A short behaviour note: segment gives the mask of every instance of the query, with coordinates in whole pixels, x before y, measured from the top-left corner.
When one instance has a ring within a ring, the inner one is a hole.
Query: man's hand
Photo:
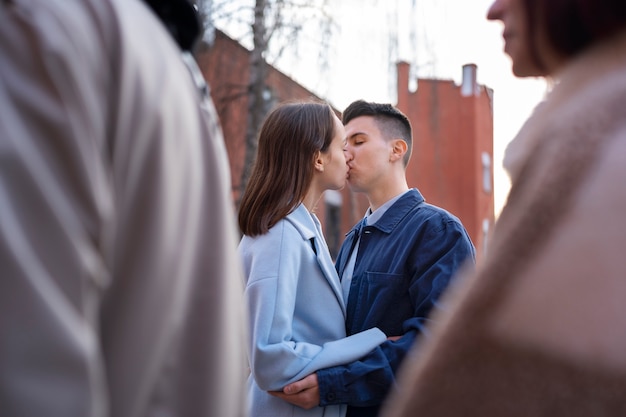
[[[271,391],[268,393],[292,404],[305,409],[310,409],[319,406],[320,398],[317,374],[314,373],[302,379],[285,386],[282,391]]]

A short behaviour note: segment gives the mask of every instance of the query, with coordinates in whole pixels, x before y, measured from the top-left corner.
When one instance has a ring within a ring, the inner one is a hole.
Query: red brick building
[[[398,107],[410,118],[414,132],[413,155],[407,171],[409,186],[419,188],[428,202],[445,208],[460,218],[466,227],[477,249],[479,259],[494,219],[493,181],[492,177],[493,133],[492,90],[476,84],[476,65],[466,65],[463,69],[463,82],[459,87],[452,81],[419,79],[417,91],[409,91],[409,64],[398,63]],[[249,77],[249,51],[237,42],[218,31],[212,48],[198,56],[200,66],[209,84],[222,126],[229,158],[233,183],[233,193],[237,190],[243,168],[247,110],[247,84]],[[338,193],[327,192],[316,213],[325,227],[325,232],[331,252],[335,252],[343,239],[343,235],[362,217],[368,205],[363,195],[352,193],[348,187]],[[270,67],[267,80],[268,90],[267,98],[275,102],[319,97],[276,69]]]
[[[448,80],[418,79],[416,92],[409,91],[409,64],[400,62],[397,66],[398,78],[397,107],[406,114],[411,121],[414,132],[413,154],[407,172],[409,186],[418,187],[428,202],[447,209],[461,219],[476,246],[479,257],[483,254],[485,244],[494,222],[493,163],[493,91],[487,87],[479,85],[476,80],[477,67],[471,63],[462,68],[463,73],[461,85]]]

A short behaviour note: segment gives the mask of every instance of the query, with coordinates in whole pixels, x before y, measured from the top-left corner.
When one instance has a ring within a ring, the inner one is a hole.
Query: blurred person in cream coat
[[[4,417],[145,417],[149,416],[240,417],[245,415],[240,392],[245,388],[245,338],[240,261],[236,255],[237,233],[230,195],[230,179],[225,150],[217,116],[189,50],[194,36],[181,36],[178,45],[152,10],[138,0],[0,0],[0,414]],[[183,0],[163,0],[161,5],[186,20],[166,24],[194,28],[194,9]]]

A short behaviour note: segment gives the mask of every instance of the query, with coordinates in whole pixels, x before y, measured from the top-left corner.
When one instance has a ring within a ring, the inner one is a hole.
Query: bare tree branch
[[[248,109],[244,167],[240,184],[239,195],[245,189],[257,148],[257,132],[267,112],[273,103],[266,84],[269,63],[275,64],[288,54],[298,57],[302,48],[308,53],[316,50],[320,65],[327,65],[327,56],[333,28],[332,19],[328,9],[328,0],[196,0],[208,3],[200,10],[211,10],[203,17],[211,22],[207,26],[217,27],[230,35],[243,45],[250,49],[248,85],[241,89],[232,85],[224,87],[228,92],[220,102],[221,107],[227,99],[238,100],[245,94],[248,99]],[[317,36],[306,36],[307,28]]]

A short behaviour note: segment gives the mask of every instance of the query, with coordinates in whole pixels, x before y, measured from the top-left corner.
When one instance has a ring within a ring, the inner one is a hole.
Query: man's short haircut
[[[344,111],[342,115],[342,122],[345,125],[355,118],[363,116],[371,116],[375,121],[379,129],[386,140],[401,139],[407,143],[407,151],[403,159],[404,166],[408,166],[412,151],[412,128],[409,119],[398,109],[392,105],[387,103],[383,103],[367,102],[363,100],[357,100],[350,104]]]

